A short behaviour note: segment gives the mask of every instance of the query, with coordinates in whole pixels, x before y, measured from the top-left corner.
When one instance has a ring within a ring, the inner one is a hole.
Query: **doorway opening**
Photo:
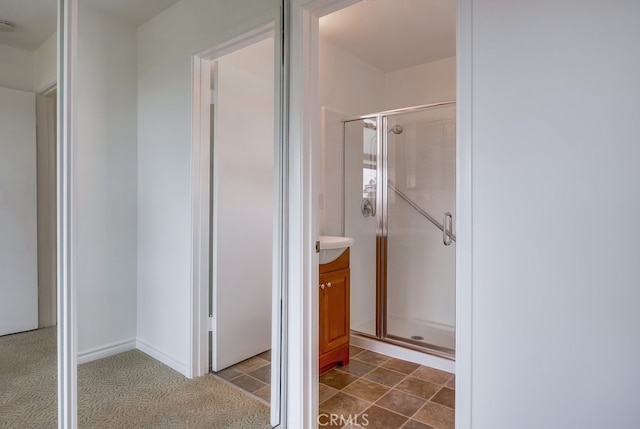
[[[201,325],[200,368],[211,372],[268,403],[271,408],[271,424],[275,426],[280,421],[282,313],[280,276],[282,228],[279,218],[280,158],[278,116],[280,87],[275,78],[277,72],[276,37],[273,24],[269,24],[194,57],[194,83],[198,83],[194,93],[199,103],[195,117],[200,135],[200,161],[203,172],[201,178],[199,236],[207,238],[201,243],[202,276],[200,303]]]
[[[455,355],[455,284],[456,126],[456,4],[419,0],[401,4],[390,0],[378,0],[374,2],[359,2],[319,18],[319,102],[322,114],[322,160],[320,179],[320,236],[346,235],[356,240],[351,249],[351,291],[350,320],[353,340],[358,344],[370,338],[452,360]],[[451,371],[454,364],[430,359],[431,363]]]
[[[2,285],[2,300],[0,322],[0,335],[8,335],[57,325],[56,256],[57,247],[56,230],[57,220],[56,169],[56,89],[54,85],[41,93],[4,88],[0,88],[0,108],[3,112],[0,128],[6,137],[0,148],[3,165],[1,169],[2,198],[6,203],[1,216],[2,243],[0,251],[3,256],[0,278]]]
[[[456,258],[456,81],[456,3],[419,0],[404,2],[380,0],[359,2],[339,1],[320,4],[310,26],[318,25],[317,47],[318,66],[311,59],[310,81],[317,79],[317,104],[306,108],[320,113],[320,160],[317,177],[320,244],[324,237],[342,236],[355,240],[349,249],[350,289],[348,303],[351,351],[348,359],[336,360],[334,368],[321,376],[319,392],[320,417],[333,413],[346,394],[364,400],[362,415],[379,412],[395,422],[388,427],[419,426],[453,427],[455,418]],[[419,393],[409,386],[423,384],[431,389],[410,412],[390,399]],[[345,387],[331,386],[337,375],[346,373],[358,377]],[[443,421],[432,420],[434,409],[440,410]],[[320,349],[323,350],[323,323],[320,317]],[[371,383],[380,389],[378,395],[369,395]]]

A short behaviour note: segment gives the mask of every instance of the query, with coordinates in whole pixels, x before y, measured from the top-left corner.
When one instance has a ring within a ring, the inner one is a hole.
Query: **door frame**
[[[218,58],[273,36],[276,48],[281,44],[278,35],[276,22],[272,21],[250,31],[192,56],[192,146],[191,169],[192,199],[191,240],[191,340],[190,377],[202,376],[209,371],[210,341],[209,333],[215,320],[209,321],[209,306],[215,286],[210,290],[211,278],[216,268],[214,258],[217,251],[215,232],[210,230],[210,216],[215,214],[215,189],[211,190],[211,178],[216,168],[216,147],[211,147],[211,125],[210,102],[213,95],[210,88],[212,75],[211,64]],[[271,367],[272,391],[270,411],[272,426],[281,427],[285,418],[284,375],[286,371],[285,367],[286,327],[284,316],[283,298],[286,276],[284,269],[286,265],[285,227],[283,215],[286,200],[283,185],[286,179],[286,154],[282,145],[276,144],[274,148],[274,193],[276,197],[273,236],[272,318],[271,349],[272,362],[281,362]],[[281,79],[276,79],[275,86],[276,100],[283,99]],[[281,57],[277,54],[274,60],[275,76],[280,76]],[[274,142],[282,141],[281,127],[275,126]],[[275,108],[276,115],[284,113],[284,109]],[[279,392],[273,389],[275,382],[280,388]]]
[[[290,378],[300,385],[288,384],[289,391],[298,390],[301,394],[287,405],[302,417],[303,427],[313,427],[317,419],[318,397],[317,355],[318,349],[318,288],[314,286],[318,273],[318,259],[312,249],[319,234],[317,194],[319,187],[319,103],[318,84],[319,40],[318,21],[320,17],[356,3],[360,0],[291,0],[290,61],[290,98],[289,121],[291,167],[290,246],[296,255],[291,257],[289,269],[290,283],[303,285],[297,290],[290,289],[289,319],[292,326],[289,342],[298,346],[289,350],[307,358],[289,362]],[[457,0],[457,147],[456,184],[457,230],[456,271],[456,428],[471,428],[472,346],[472,196],[471,170],[472,164],[471,118],[472,84],[472,0]]]

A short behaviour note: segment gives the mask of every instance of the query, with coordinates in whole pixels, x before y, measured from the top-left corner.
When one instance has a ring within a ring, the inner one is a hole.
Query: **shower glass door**
[[[455,220],[456,172],[455,103],[441,106],[391,115],[386,118],[385,144],[383,148],[385,156],[386,203],[382,213],[386,240],[386,278],[382,292],[386,306],[383,317],[384,337],[393,340],[399,340],[453,355],[455,346]]]
[[[455,355],[455,189],[456,166],[455,103],[444,103],[376,114],[344,121],[344,234],[356,240],[350,250],[351,286],[351,329],[357,333],[451,358]]]
[[[354,238],[355,242],[350,251],[350,313],[351,329],[369,335],[376,335],[377,308],[376,289],[377,274],[376,249],[378,238],[380,200],[377,196],[379,162],[378,124],[377,117],[369,119],[356,120],[345,122],[344,127],[345,148],[344,157],[344,178],[345,182],[344,195],[344,215],[345,235]]]

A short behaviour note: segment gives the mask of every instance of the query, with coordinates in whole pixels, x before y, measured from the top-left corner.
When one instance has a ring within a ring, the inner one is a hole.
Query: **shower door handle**
[[[452,242],[452,214],[449,212],[445,212],[443,219],[443,244],[446,246],[450,246]]]

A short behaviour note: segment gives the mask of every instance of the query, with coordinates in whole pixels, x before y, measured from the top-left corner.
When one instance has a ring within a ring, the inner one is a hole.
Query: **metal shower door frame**
[[[375,119],[377,125],[376,132],[376,175],[377,179],[376,188],[376,309],[375,335],[365,333],[357,331],[352,331],[359,335],[370,338],[448,359],[455,360],[455,350],[402,337],[388,334],[387,307],[388,280],[387,276],[389,219],[388,212],[388,122],[388,117],[409,113],[415,113],[436,108],[455,105],[455,100],[386,111],[373,114],[343,119],[343,134],[345,123],[358,120]],[[346,153],[346,140],[343,149]]]

